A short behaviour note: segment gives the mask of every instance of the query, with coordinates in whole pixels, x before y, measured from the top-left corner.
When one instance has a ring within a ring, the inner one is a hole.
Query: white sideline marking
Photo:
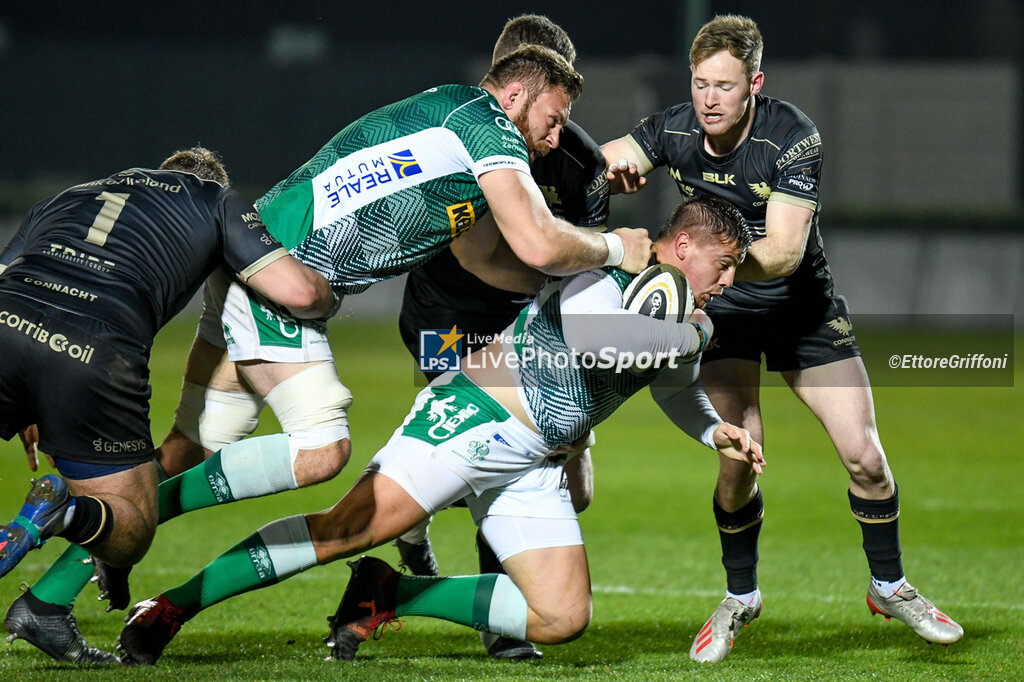
[[[598,594],[617,594],[630,595],[680,597],[721,598],[725,596],[723,591],[701,590],[697,589],[685,590],[661,588],[638,587],[623,585],[603,585],[593,584],[592,592]],[[775,591],[770,593],[769,597],[775,596],[790,601],[794,600],[812,602],[843,603],[859,603],[863,601],[863,596],[857,597],[826,595],[810,597],[800,593],[788,593]],[[942,600],[941,608],[948,603],[957,608],[1018,610],[1024,610],[1024,604],[1014,603],[962,602]]]

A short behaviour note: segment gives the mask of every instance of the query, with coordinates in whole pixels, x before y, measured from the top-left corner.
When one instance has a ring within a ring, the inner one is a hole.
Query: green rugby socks
[[[244,439],[224,447],[201,464],[165,481],[158,486],[159,502],[159,519],[161,523],[186,512],[243,499],[258,497],[298,487],[295,478],[289,438],[285,433]]]

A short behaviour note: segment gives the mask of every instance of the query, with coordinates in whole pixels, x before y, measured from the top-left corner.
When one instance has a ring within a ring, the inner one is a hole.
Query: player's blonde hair
[[[756,23],[748,17],[737,15],[718,15],[702,27],[694,39],[690,52],[690,64],[692,68],[723,50],[728,50],[731,55],[743,62],[746,76],[748,82],[759,71],[763,49],[763,40]]]
[[[541,94],[552,88],[563,88],[573,102],[582,95],[583,78],[567,60],[551,49],[537,45],[522,45],[512,52],[495,62],[482,81],[480,85],[490,85],[497,88],[503,88],[514,82],[522,83],[530,94],[531,101]]]
[[[191,173],[202,179],[215,181],[226,187],[230,185],[229,177],[218,154],[203,147],[196,146],[189,149],[177,151],[162,162],[159,168],[163,170],[176,170]]]

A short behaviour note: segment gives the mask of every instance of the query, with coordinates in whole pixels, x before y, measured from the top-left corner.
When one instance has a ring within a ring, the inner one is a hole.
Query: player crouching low
[[[507,346],[492,344],[465,358],[462,372],[445,373],[420,393],[410,414],[344,498],[324,512],[281,519],[261,528],[184,585],[135,606],[119,640],[124,661],[154,663],[181,626],[205,608],[233,595],[278,583],[301,571],[383,545],[440,510],[463,498],[507,573],[433,578],[400,575],[380,560],[362,558],[334,619],[328,640],[335,658],[350,658],[376,628],[398,617],[416,615],[439,618],[509,637],[554,645],[580,636],[591,620],[590,573],[572,501],[561,494],[563,456],[559,446],[583,438],[632,395],[659,377],[673,376],[662,405],[688,434],[723,454],[762,469],[761,448],[746,431],[720,421],[696,380],[699,356],[714,330],[708,317],[698,310],[685,322],[649,318],[623,309],[623,293],[633,276],[614,268],[603,268],[549,283],[501,337],[516,339]],[[684,199],[653,247],[658,260],[678,267],[686,277],[699,307],[728,286],[750,240],[746,225],[736,209],[718,198]],[[675,357],[674,370],[618,370],[601,363],[541,362],[542,357],[598,356],[610,346],[622,354]],[[258,576],[250,562],[237,560],[241,553],[265,557],[265,568]],[[201,594],[187,585],[204,585]]]

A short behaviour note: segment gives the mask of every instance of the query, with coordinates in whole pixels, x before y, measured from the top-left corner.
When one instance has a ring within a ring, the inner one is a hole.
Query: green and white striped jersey
[[[438,252],[489,210],[476,178],[489,171],[509,168],[530,174],[527,143],[492,95],[477,86],[443,85],[375,110],[342,129],[312,158],[255,203],[267,228],[297,258],[326,277],[337,292],[349,294],[362,292],[375,282],[405,273]]]
[[[518,378],[522,399],[543,438],[552,446],[572,442],[606,419],[631,396],[651,382],[657,373],[639,374],[594,366],[575,354],[565,339],[561,306],[563,286],[574,278],[550,281],[506,332],[506,338],[514,339],[512,344],[506,343],[506,351],[513,350],[518,357]],[[618,287],[615,293],[619,298],[634,276],[615,268],[605,268],[575,276],[594,280],[597,285]],[[603,324],[628,323],[628,319],[618,320],[607,317],[593,320],[598,328]],[[568,362],[562,358],[575,358]]]

